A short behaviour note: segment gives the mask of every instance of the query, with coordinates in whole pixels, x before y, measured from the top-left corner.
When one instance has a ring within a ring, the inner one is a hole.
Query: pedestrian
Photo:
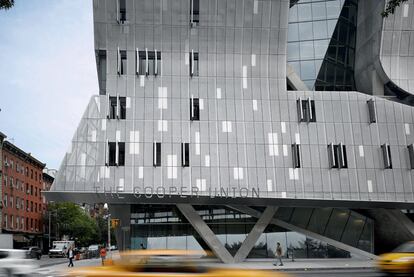
[[[277,266],[277,261],[278,259],[280,263],[279,266],[283,266],[282,258],[283,252],[283,250],[279,242],[277,242],[276,251],[276,257],[277,259],[275,264],[273,265]]]
[[[73,264],[74,252],[73,247],[71,246],[68,251],[67,254],[67,258],[68,256],[69,262],[68,267],[72,267],[75,265]]]
[[[106,258],[107,252],[105,247],[103,245],[100,250],[100,256],[102,261],[102,265],[104,265],[104,262]]]

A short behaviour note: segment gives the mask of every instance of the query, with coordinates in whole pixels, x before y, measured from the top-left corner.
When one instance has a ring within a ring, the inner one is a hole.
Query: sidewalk
[[[243,263],[231,264],[207,263],[205,264],[209,266],[224,267],[229,268],[234,267],[250,269],[275,270],[286,271],[295,271],[318,270],[333,270],[342,269],[340,270],[349,269],[370,269],[375,268],[376,262],[372,260],[356,259],[298,259],[293,262],[290,260],[283,260],[284,266],[274,266],[275,260],[263,259],[249,259]]]
[[[344,270],[348,269],[352,270],[371,269],[375,268],[376,262],[372,260],[356,259],[298,259],[293,262],[290,260],[284,260],[284,266],[274,266],[275,261],[268,259],[249,259],[243,263],[227,264],[220,263],[214,260],[198,260],[195,262],[200,262],[199,264],[204,266],[211,267],[238,268],[268,270],[293,271],[332,270]],[[91,259],[75,261],[75,267],[92,266],[100,266],[102,261],[98,258],[96,259]],[[56,271],[67,270],[67,263],[56,265],[47,268],[51,270]]]

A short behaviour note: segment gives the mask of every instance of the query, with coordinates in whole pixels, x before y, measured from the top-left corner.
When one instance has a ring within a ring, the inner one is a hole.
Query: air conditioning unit
[[[6,160],[4,163],[5,168],[6,167],[10,166],[9,165],[9,164]]]

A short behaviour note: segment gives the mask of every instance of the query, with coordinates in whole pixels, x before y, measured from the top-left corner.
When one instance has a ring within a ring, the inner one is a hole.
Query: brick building
[[[48,207],[48,203],[45,196],[46,195],[42,195],[42,204],[43,224],[43,243],[42,247],[44,250],[48,250],[51,246],[52,241],[57,239],[56,236],[56,232],[53,228],[52,222],[48,223],[51,219],[51,214],[49,214]],[[54,177],[56,173],[56,170],[45,168],[43,171],[42,175],[43,181],[43,191],[49,191],[52,184],[54,180]]]
[[[2,195],[2,186],[1,184],[3,184],[3,171],[2,152],[3,142],[6,137],[7,136],[0,132],[0,191],[0,195]],[[0,200],[0,225],[2,221],[2,203]],[[2,232],[2,228],[0,228],[0,233]]]
[[[2,219],[1,224],[3,233],[13,233],[13,238],[14,248],[18,248],[25,245],[41,245],[43,233],[43,199],[42,195],[43,185],[43,170],[46,165],[8,141],[4,141],[2,154],[3,158],[2,198]]]

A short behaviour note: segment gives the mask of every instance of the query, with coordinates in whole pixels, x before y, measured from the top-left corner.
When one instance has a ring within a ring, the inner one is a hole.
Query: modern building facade
[[[2,197],[2,233],[13,233],[14,247],[23,246],[29,244],[40,246],[42,240],[43,230],[43,220],[42,197],[41,195],[43,187],[42,171],[45,165],[30,154],[24,151],[8,141],[4,141],[2,154],[3,168]]]
[[[209,249],[224,263],[238,262],[250,257],[273,257],[277,240],[281,243],[287,254],[297,257],[346,257],[354,254],[371,258],[379,252],[378,239],[390,247],[414,236],[413,223],[400,210],[414,207],[413,175],[414,161],[414,109],[400,99],[383,97],[390,81],[374,76],[385,57],[374,36],[367,35],[368,26],[375,25],[376,35],[386,42],[385,32],[402,32],[400,27],[387,23],[407,20],[399,12],[387,19],[380,17],[386,1],[362,0],[289,1],[285,0],[189,0],[153,1],[108,0],[93,2],[96,57],[100,94],[92,97],[65,156],[48,197],[53,200],[86,203],[109,203],[112,217],[120,219],[121,225],[115,231],[120,249],[152,248]],[[409,2],[400,9],[407,10],[411,36],[414,4]],[[399,90],[410,91],[410,87],[398,87],[405,76],[388,77]],[[394,235],[383,225],[398,222]],[[372,73],[366,73],[368,64],[372,65]],[[373,52],[365,53],[370,46]],[[381,93],[373,90],[382,87]]]

